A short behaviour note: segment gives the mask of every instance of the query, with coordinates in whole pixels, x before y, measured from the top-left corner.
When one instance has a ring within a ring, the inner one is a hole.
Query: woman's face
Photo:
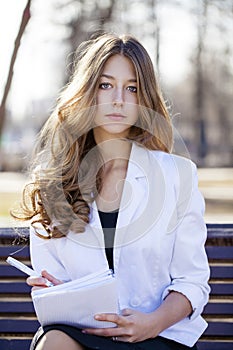
[[[126,57],[117,53],[116,55],[110,57],[105,64],[102,74],[100,78],[97,96],[97,106],[96,115],[94,120],[95,126],[94,132],[95,138],[99,138],[101,140],[115,138],[124,138],[128,135],[130,127],[136,123],[138,116],[138,105],[137,90],[138,86],[134,67],[131,61]]]

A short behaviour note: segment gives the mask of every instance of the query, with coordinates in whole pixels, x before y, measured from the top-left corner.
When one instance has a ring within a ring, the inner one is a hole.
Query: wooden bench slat
[[[27,282],[20,282],[14,281],[13,284],[14,288],[12,288],[12,282],[1,282],[0,285],[0,295],[5,293],[12,294],[19,293],[17,294],[28,293],[30,294],[31,288],[25,283]],[[215,284],[211,283],[210,285],[211,289],[211,294],[216,296],[221,295],[225,295],[225,296],[233,294],[233,283]]]
[[[34,309],[32,301],[0,301],[0,313],[34,313]],[[203,314],[208,315],[229,315],[233,314],[233,303],[208,303],[205,307],[203,313]]]
[[[23,245],[24,242],[25,244],[28,239],[29,235],[29,227],[2,227],[4,228],[0,228],[1,233],[0,237],[0,241],[6,242],[8,240],[14,241],[15,239],[19,244],[19,240]]]
[[[7,319],[2,318],[4,319],[0,319],[0,326],[1,334],[5,333],[6,334],[11,334],[9,333],[17,334],[24,333],[22,334],[29,333],[34,334],[37,330],[39,326],[40,326],[38,321],[34,319],[23,319],[17,318],[19,319],[5,318]]]
[[[20,301],[0,301],[0,314],[3,313],[35,313],[32,301],[22,301],[18,300]],[[209,305],[208,303],[204,309],[203,314],[204,315],[232,315],[233,313],[233,304],[231,303],[209,303]]]
[[[233,233],[233,224],[231,223],[207,223],[206,225],[208,229],[208,230],[217,231],[223,231],[228,230]]]
[[[14,302],[9,301],[5,302],[5,301],[1,302],[0,300],[0,313],[34,313],[34,309],[32,301],[23,302],[21,301],[12,301]],[[229,315],[233,314],[233,303],[208,303],[204,309],[203,314],[208,315]]]
[[[0,349],[3,350],[14,350],[12,349],[19,350],[27,350],[30,348],[31,340],[32,339],[1,339],[0,337]]]
[[[0,314],[3,313],[14,313],[12,314],[19,313],[25,314],[28,313],[35,313],[34,307],[32,301],[12,301],[14,302],[6,301],[0,301]]]
[[[211,291],[211,295],[224,295],[224,296],[228,295],[232,295],[233,293],[233,283],[210,283]]]
[[[233,277],[233,266],[212,266],[210,267],[211,273],[211,278],[220,279],[232,279]],[[3,277],[9,277],[14,276],[18,277],[25,276],[25,274],[17,269],[9,265],[1,265],[0,263],[0,275]],[[27,266],[31,267],[30,265]]]
[[[218,321],[214,322],[209,321],[208,323],[208,327],[204,333],[203,336],[216,336],[214,337],[223,336],[229,336],[229,337],[233,335],[233,326],[231,322],[222,322]]]
[[[0,295],[3,294],[13,294],[17,293],[18,294],[26,294],[24,293],[30,294],[31,289],[26,283],[26,278],[24,274],[25,280],[25,281],[20,282],[14,281],[12,285],[12,282],[1,282],[0,285]],[[210,283],[211,290],[211,294],[216,296],[221,295],[225,295],[225,296],[233,294],[233,283],[223,283],[225,284],[219,283],[221,284],[214,283]]]
[[[233,266],[210,266],[211,276],[211,278],[220,279],[232,279],[233,277]]]
[[[0,285],[0,295],[3,294],[30,294],[31,290],[31,287],[26,284],[26,282],[20,282],[14,281],[13,283],[11,282],[1,282]]]
[[[233,260],[233,246],[222,246],[224,247],[216,246],[206,246],[206,250],[208,257],[208,258],[218,260]],[[21,258],[29,258],[29,246],[27,245],[14,245],[8,246],[10,245],[3,246],[5,245],[0,245],[0,256],[2,257],[6,257],[12,254],[13,254],[14,257]]]
[[[209,259],[220,260],[233,260],[233,246],[206,246],[206,252]]]
[[[0,264],[0,276],[3,277],[27,277],[27,275],[18,269],[10,265],[4,265]],[[31,267],[31,265],[27,264],[27,266]]]
[[[211,277],[217,279],[215,278],[224,279],[229,279],[233,278],[233,266],[212,266],[210,267],[211,273]],[[19,277],[20,276],[25,276],[25,274],[17,269],[9,265],[0,265],[0,275],[3,277],[8,277],[15,276]],[[30,265],[27,266],[31,267]]]
[[[24,258],[28,259],[29,257],[29,246],[15,245],[9,245],[3,246],[5,245],[0,245],[0,255],[2,258],[6,258],[10,255],[12,254],[13,257],[18,258]]]
[[[232,350],[232,342],[214,341],[203,341],[205,342],[199,341],[197,346],[198,350]]]
[[[203,313],[206,315],[219,315],[217,314],[229,315],[233,314],[233,303],[221,303],[215,302],[213,303],[208,303],[205,307]]]

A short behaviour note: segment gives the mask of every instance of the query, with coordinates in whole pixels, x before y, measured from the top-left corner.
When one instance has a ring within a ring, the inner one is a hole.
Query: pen
[[[30,276],[37,276],[38,274],[32,269],[27,266],[21,262],[11,257],[8,257],[6,260],[6,262],[18,269],[26,274]],[[50,287],[53,286],[52,282],[46,280],[46,286]]]

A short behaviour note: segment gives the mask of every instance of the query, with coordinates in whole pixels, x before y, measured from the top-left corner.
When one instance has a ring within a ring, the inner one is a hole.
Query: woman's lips
[[[106,115],[108,119],[115,121],[120,121],[126,118],[127,117],[121,114],[114,113],[112,114],[108,114]]]

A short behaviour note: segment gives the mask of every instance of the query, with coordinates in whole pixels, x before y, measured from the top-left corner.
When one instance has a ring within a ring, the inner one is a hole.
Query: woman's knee
[[[59,330],[50,330],[42,337],[37,346],[35,350],[63,350],[67,348],[67,349],[72,350],[84,350],[85,348],[72,339],[72,338],[65,333]]]

